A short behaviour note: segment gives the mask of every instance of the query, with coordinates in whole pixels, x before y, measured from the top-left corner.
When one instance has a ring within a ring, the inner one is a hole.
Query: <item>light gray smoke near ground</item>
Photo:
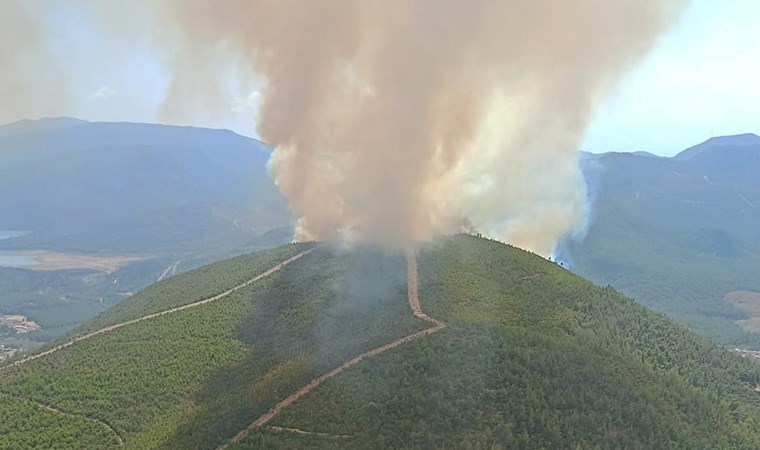
[[[517,0],[313,1],[285,0],[194,2],[176,0],[164,13],[178,28],[187,50],[177,67],[187,69],[195,62],[198,70],[179,70],[175,73],[176,96],[167,98],[171,109],[179,109],[186,100],[184,85],[199,86],[199,76],[214,76],[200,55],[224,53],[244,70],[261,73],[266,79],[258,129],[263,139],[276,147],[271,167],[277,184],[299,217],[299,239],[325,239],[341,231],[361,239],[400,244],[459,229],[469,223],[478,231],[545,255],[551,252],[558,239],[583,225],[586,212],[586,193],[577,161],[578,147],[598,101],[647,50],[679,10],[683,2],[662,0]],[[216,86],[220,83],[203,80],[200,85]]]

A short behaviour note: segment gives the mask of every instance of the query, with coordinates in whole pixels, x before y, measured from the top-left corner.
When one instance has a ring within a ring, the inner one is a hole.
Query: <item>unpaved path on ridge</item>
[[[0,393],[2,397],[31,402],[37,407],[63,416],[81,419],[96,423],[100,426],[109,430],[109,432],[116,436],[119,447],[123,446],[123,441],[121,437],[110,425],[95,418],[84,415],[69,413],[55,408],[49,405],[31,400],[2,393]]]
[[[446,327],[444,322],[426,315],[421,308],[418,295],[418,270],[416,252],[412,250],[406,250],[408,277],[408,301],[414,316],[433,325],[432,327],[403,337],[382,346],[372,349],[345,362],[338,367],[312,380],[278,403],[271,409],[239,433],[229,442],[216,450],[224,450],[232,443],[237,443],[249,435],[252,430],[264,426],[285,409],[317,387],[323,382],[338,375],[345,370],[356,365],[365,358],[374,356],[423,337],[437,332]],[[272,427],[277,431],[288,431],[300,434],[305,434],[334,437],[347,437],[342,435],[330,435],[323,433],[310,432],[292,428]]]
[[[71,340],[41,353],[31,355],[5,366],[0,367],[0,371],[13,367],[19,366],[30,361],[49,355],[78,342],[130,325],[158,317],[170,314],[216,301],[226,297],[233,293],[250,285],[278,271],[313,251],[314,247],[281,262],[264,272],[245,282],[214,296],[199,301],[151,314],[138,318],[108,326],[90,333],[74,338]]]
[[[408,267],[408,295],[409,303],[415,317],[433,324],[435,326],[427,330],[427,331],[431,330],[438,331],[447,325],[443,322],[427,315],[422,311],[418,295],[418,266],[416,254],[413,250],[407,250],[406,254]]]

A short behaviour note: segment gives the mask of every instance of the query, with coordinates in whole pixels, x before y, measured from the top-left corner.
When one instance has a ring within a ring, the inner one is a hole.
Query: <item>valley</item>
[[[20,336],[0,336],[0,344],[16,349],[36,347],[58,337],[152,283],[224,258],[291,242],[290,216],[282,199],[266,173],[265,166],[270,150],[257,141],[222,130],[199,129],[143,124],[90,122],[63,117],[0,125],[0,257],[0,314],[23,315],[40,324],[40,329]]]

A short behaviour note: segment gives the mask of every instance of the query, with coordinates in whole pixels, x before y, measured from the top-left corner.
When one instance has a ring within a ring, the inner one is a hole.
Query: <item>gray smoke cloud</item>
[[[408,1],[290,0],[169,0],[161,2],[138,2],[140,10],[149,11],[155,50],[166,63],[172,79],[163,108],[165,116],[174,120],[201,109],[212,113],[232,103],[231,85],[245,92],[262,79],[258,134],[275,148],[270,167],[275,181],[298,217],[298,239],[325,239],[338,235],[396,246],[471,227],[487,235],[548,256],[558,240],[582,227],[587,211],[585,186],[578,164],[578,148],[597,104],[646,52],[685,4],[679,0],[412,0]],[[136,2],[90,3],[102,12]],[[5,61],[8,44],[4,42],[0,55]]]

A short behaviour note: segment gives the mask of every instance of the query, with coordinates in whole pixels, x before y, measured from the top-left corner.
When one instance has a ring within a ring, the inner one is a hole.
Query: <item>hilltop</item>
[[[538,256],[492,241],[462,235],[437,239],[409,255],[371,247],[346,248],[330,244],[299,244],[239,257],[191,271],[153,285],[37,353],[0,368],[1,447],[160,448],[442,448],[759,448],[760,438],[760,398],[755,390],[760,377],[760,369],[610,289],[598,287]]]

